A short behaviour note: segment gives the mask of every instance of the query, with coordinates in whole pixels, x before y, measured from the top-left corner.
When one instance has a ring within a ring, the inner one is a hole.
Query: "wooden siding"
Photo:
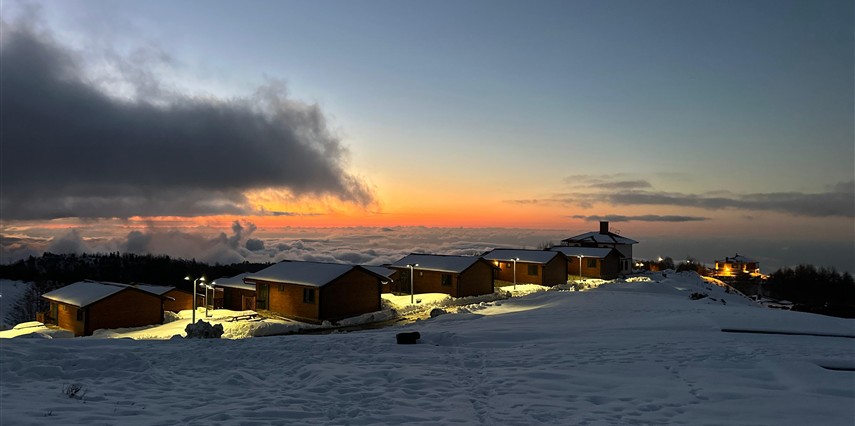
[[[542,281],[542,285],[551,286],[561,284],[565,284],[567,281],[567,263],[564,256],[559,255],[555,257],[543,266],[541,271]]]
[[[480,295],[485,294],[489,294],[494,292],[494,269],[486,262],[479,261],[460,274],[457,286],[457,297],[463,297]]]
[[[255,300],[256,292],[252,290],[239,289],[235,288],[223,287],[223,308],[236,311],[249,310],[255,310]],[[245,307],[243,303],[244,298],[251,298],[251,307]]]
[[[176,300],[164,300],[163,303],[164,310],[175,312],[183,310],[192,310],[192,294],[186,291],[174,289],[164,294],[164,296],[173,298]]]
[[[132,288],[128,288],[92,304],[85,308],[85,335],[91,335],[94,330],[103,329],[135,327],[156,324],[161,324],[163,320],[163,305],[162,300],[159,296]]]
[[[56,314],[57,312],[56,325],[59,327],[73,332],[75,336],[82,336],[86,334],[85,325],[85,321],[78,321],[77,318],[78,307],[60,302],[51,301],[50,305],[56,305]]]
[[[267,284],[269,289],[268,292],[268,305],[267,309],[283,316],[300,320],[318,322],[319,314],[319,292],[317,287],[299,285],[266,281],[262,280],[254,280],[258,289],[258,284]],[[304,289],[313,289],[315,292],[314,302],[308,303],[303,301]]]
[[[582,277],[606,279],[615,279],[621,274],[620,255],[616,252],[612,252],[604,258],[582,258],[582,266],[581,273]],[[573,280],[578,279],[580,270],[580,265],[579,258],[575,257],[570,257],[567,261],[567,267],[568,279]],[[596,259],[596,267],[589,267],[587,262],[591,259]]]
[[[320,321],[328,320],[332,321],[381,310],[381,279],[360,269],[354,269],[320,288]]]

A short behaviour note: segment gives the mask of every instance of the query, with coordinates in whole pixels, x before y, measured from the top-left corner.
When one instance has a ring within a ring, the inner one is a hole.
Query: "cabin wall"
[[[562,255],[558,255],[541,267],[541,285],[552,286],[567,283],[567,263]]]
[[[176,300],[170,300],[168,299],[163,301],[163,308],[167,311],[178,312],[184,310],[192,310],[192,294],[186,291],[175,289],[164,294],[164,296],[172,298]]]
[[[456,297],[463,297],[480,295],[485,294],[489,294],[494,292],[494,269],[486,262],[478,261],[460,274],[458,282],[458,292]]]
[[[161,324],[163,320],[163,306],[162,299],[158,296],[138,290],[129,289],[114,294],[85,308],[86,335],[91,335],[94,330],[101,329],[136,327],[155,324]]]
[[[354,269],[320,288],[320,321],[341,319],[381,310],[381,281],[378,277],[358,269]]]
[[[315,322],[319,322],[319,304],[320,294],[318,287],[272,282],[261,280],[255,280],[257,289],[259,284],[268,284],[269,289],[267,309],[283,316],[299,320]],[[315,296],[313,302],[304,302],[304,289],[314,290]]]

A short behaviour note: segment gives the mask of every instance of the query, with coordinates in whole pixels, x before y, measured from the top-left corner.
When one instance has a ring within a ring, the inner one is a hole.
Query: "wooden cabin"
[[[753,259],[740,255],[737,252],[734,257],[726,257],[721,260],[715,260],[715,271],[714,276],[721,278],[748,278],[761,276],[759,262]]]
[[[571,247],[557,246],[550,249],[564,254],[567,260],[567,264],[568,280],[576,280],[580,277],[589,278],[596,278],[608,280],[615,279],[619,277],[621,273],[621,262],[622,256],[617,250],[610,248],[582,247]]]
[[[243,282],[256,286],[256,309],[261,310],[268,310],[283,316],[303,321],[318,323],[325,321],[333,321],[381,310],[381,283],[388,278],[359,266],[329,263],[290,261],[284,261],[244,277]]]
[[[398,271],[384,266],[377,266],[363,265],[363,267],[375,273],[387,278],[382,282],[381,291],[383,293],[391,293],[393,289],[393,285]]]
[[[139,283],[129,284],[102,281],[100,283],[118,286],[129,286],[163,297],[163,303],[164,311],[178,312],[184,310],[192,310],[192,294],[187,291],[178,289],[174,287]]]
[[[41,322],[54,325],[73,332],[77,336],[91,335],[95,330],[136,327],[163,323],[163,297],[128,285],[116,285],[92,281],[81,281],[44,294],[40,296],[51,304],[49,310],[39,315]]]
[[[619,253],[620,274],[627,274],[632,272],[633,263],[633,245],[639,242],[610,231],[608,221],[600,221],[600,232],[590,232],[578,235],[562,240],[561,245],[567,247],[578,247],[609,248],[614,249]]]
[[[398,271],[396,283],[398,291],[404,293],[444,293],[456,297],[463,297],[494,293],[494,272],[497,268],[481,257],[426,254],[410,254],[389,266],[390,268]],[[412,270],[406,265],[415,265]],[[412,289],[410,279],[412,274]]]
[[[245,283],[243,279],[252,273],[243,273],[232,277],[225,277],[214,280],[212,283],[215,288],[222,290],[222,308],[235,311],[256,310],[256,285]]]
[[[519,284],[535,284],[549,286],[567,283],[567,261],[562,253],[554,251],[518,249],[495,249],[482,256],[500,269],[495,279],[507,282],[515,282]]]

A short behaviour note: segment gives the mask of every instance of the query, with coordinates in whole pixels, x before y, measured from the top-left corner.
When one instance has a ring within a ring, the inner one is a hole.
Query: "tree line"
[[[6,315],[7,323],[15,324],[34,320],[36,313],[47,309],[47,303],[40,298],[41,295],[72,283],[85,280],[107,281],[131,284],[148,284],[170,286],[192,292],[192,283],[183,279],[187,276],[197,278],[203,276],[211,280],[223,277],[230,277],[246,272],[255,272],[270,265],[248,262],[225,265],[209,265],[198,261],[174,258],[165,255],[135,254],[114,252],[105,254],[61,254],[45,253],[39,257],[32,256],[11,264],[0,265],[0,278],[23,281],[32,283]]]

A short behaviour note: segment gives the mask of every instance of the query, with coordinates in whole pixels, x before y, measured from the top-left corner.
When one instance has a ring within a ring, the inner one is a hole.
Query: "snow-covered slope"
[[[1,387],[0,424],[85,424],[162,425],[185,424],[509,424],[630,424],[851,425],[855,419],[855,372],[838,370],[855,367],[855,339],[798,335],[726,333],[720,329],[743,326],[758,330],[797,331],[855,336],[855,321],[761,308],[692,274],[670,274],[628,283],[607,284],[586,292],[551,291],[474,306],[467,313],[449,314],[401,327],[342,334],[284,336],[237,340],[186,340],[144,341],[104,339],[10,339],[0,341]],[[421,345],[395,345],[395,332],[420,331]],[[66,395],[71,384],[82,386],[76,399]],[[691,293],[707,293],[707,297],[691,301]]]
[[[12,323],[8,323],[6,317],[19,298],[20,298],[29,287],[30,283],[19,281],[0,279],[0,330],[4,330],[8,328],[11,328],[16,324]]]

